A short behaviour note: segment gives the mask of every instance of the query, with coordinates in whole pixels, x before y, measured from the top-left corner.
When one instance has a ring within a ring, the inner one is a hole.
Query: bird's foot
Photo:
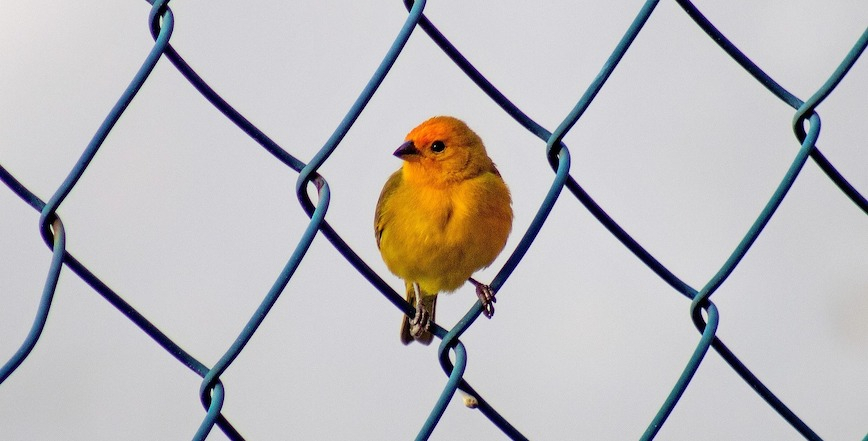
[[[470,277],[469,281],[476,286],[476,293],[482,305],[482,311],[485,316],[490,319],[494,313],[494,304],[496,301],[495,294],[489,286],[481,283]]]
[[[429,312],[422,307],[420,301],[417,305],[416,314],[409,322],[411,336],[415,339],[419,339],[429,328],[431,321]]]

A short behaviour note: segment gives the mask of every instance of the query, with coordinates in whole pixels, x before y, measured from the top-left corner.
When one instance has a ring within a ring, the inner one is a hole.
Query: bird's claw
[[[479,299],[482,305],[482,311],[485,316],[490,319],[494,313],[494,305],[493,305],[496,301],[495,295],[489,286],[481,283],[477,283],[476,286],[476,292]]]
[[[430,323],[430,314],[424,308],[417,308],[416,313],[409,323],[410,327],[410,333],[413,338],[418,339],[429,329]]]

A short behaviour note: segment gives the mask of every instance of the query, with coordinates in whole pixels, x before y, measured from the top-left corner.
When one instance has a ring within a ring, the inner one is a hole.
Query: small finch
[[[405,281],[408,302],[416,307],[416,313],[412,321],[405,315],[401,328],[401,340],[405,345],[415,340],[427,345],[433,340],[428,326],[434,319],[438,292],[452,292],[468,281],[474,284],[486,317],[491,318],[494,312],[494,294],[488,286],[478,282],[471,277],[473,273],[491,264],[503,249],[511,229],[513,216],[509,190],[487,153],[480,137],[463,122],[453,117],[439,116],[427,120],[411,131],[394,155],[404,161],[401,168],[390,176],[381,193],[377,204],[374,224],[377,243],[383,259],[390,271]]]

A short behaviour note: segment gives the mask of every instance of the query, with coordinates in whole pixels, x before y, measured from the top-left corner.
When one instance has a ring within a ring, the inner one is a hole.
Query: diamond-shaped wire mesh
[[[158,382],[184,368],[201,377],[198,395],[205,412],[195,429],[175,413],[143,425],[154,430],[132,438],[188,437],[176,427],[190,427],[194,438],[274,438],[257,419],[291,421],[277,429],[282,437],[318,438],[295,425],[321,425],[328,438],[408,438],[408,432],[392,430],[380,382],[400,382],[391,400],[429,407],[430,413],[400,424],[418,428],[417,439],[466,437],[651,439],[678,423],[670,438],[707,437],[702,425],[711,419],[744,435],[771,424],[773,434],[819,440],[825,431],[858,438],[864,435],[866,343],[866,223],[864,135],[866,113],[865,68],[857,63],[868,42],[860,7],[840,24],[847,48],[818,61],[801,56],[812,49],[795,44],[753,57],[754,41],[733,39],[689,2],[567,6],[538,16],[521,8],[475,11],[496,22],[511,16],[511,26],[474,28],[474,10],[416,1],[386,17],[356,5],[352,17],[374,27],[368,36],[346,34],[323,12],[301,19],[302,6],[286,6],[285,17],[264,12],[230,17],[211,40],[185,33],[183,6],[155,1],[148,22],[153,39],[138,69],[108,58],[90,62],[125,73],[129,86],[109,86],[99,70],[64,73],[66,84],[43,83],[42,92],[80,88],[89,101],[68,103],[64,113],[88,118],[98,128],[84,150],[74,147],[89,128],[40,123],[40,131],[70,130],[63,145],[48,146],[53,182],[31,182],[19,149],[0,152],[3,211],[26,220],[27,204],[39,214],[38,226],[52,256],[4,246],[3,303],[22,306],[33,322],[30,332],[1,328],[9,359],[0,371],[0,426],[71,425],[82,419],[80,389],[99,397],[101,389],[125,390],[125,382]],[[445,385],[414,357],[433,354],[397,344],[397,309],[412,313],[376,254],[369,220],[379,187],[396,164],[388,154],[430,109],[446,109],[467,120],[482,136],[515,195],[516,226],[504,254],[483,274],[501,294],[499,313],[491,322],[477,320],[481,309],[460,292],[441,301],[456,325],[436,330]],[[290,57],[274,51],[222,53],[221,44],[285,25],[294,40],[274,45],[299,49]],[[94,362],[93,370],[131,371],[127,379],[93,380],[87,362],[101,353],[123,359],[158,349],[166,361],[145,375],[133,363]],[[476,396],[487,427],[440,428],[441,417],[460,422],[460,393]],[[74,421],[37,422],[44,406],[18,399],[44,386]],[[853,360],[830,361],[801,330],[824,330]],[[827,73],[808,82],[773,64],[780,53]],[[733,421],[716,409],[731,401],[763,404],[754,421]],[[235,98],[217,92],[238,83],[267,83],[274,94]],[[609,34],[592,41],[562,27],[587,21],[605,21]],[[588,55],[596,56],[595,75],[550,81]],[[822,120],[824,104],[839,97],[857,102],[852,113]],[[250,415],[232,400],[248,405],[279,390],[286,408],[265,407]],[[172,107],[188,101],[214,126],[202,131]],[[621,388],[604,388],[596,405],[578,405],[594,395],[595,376],[608,373]],[[766,13],[742,10],[746,21],[764,17],[784,28],[788,12]],[[4,108],[4,127],[42,118]],[[136,335],[110,336],[100,321],[120,318],[136,326],[112,324]],[[42,68],[4,54],[23,71],[39,83]],[[131,396],[116,411],[143,415],[141,397]],[[346,39],[344,53],[320,50],[317,40]],[[52,344],[62,333],[83,327],[88,338]],[[698,379],[704,368],[729,380],[711,386]],[[91,38],[128,38],[133,32],[122,26]],[[619,342],[632,342],[624,358],[594,359],[590,354],[620,354]],[[609,308],[618,322],[593,321],[593,310]],[[10,222],[3,235],[40,239]],[[32,366],[55,366],[57,373],[26,377]],[[519,32],[526,45],[491,44]],[[546,55],[544,66],[519,59],[535,51]],[[307,77],[320,77],[330,90],[306,88]],[[775,108],[758,120],[747,119],[754,107]],[[97,293],[73,304],[66,291]],[[498,352],[511,352],[510,364],[493,364]],[[378,64],[366,58],[372,47],[384,52]],[[290,308],[273,308],[285,296],[297,298]],[[171,398],[195,404],[190,389]],[[795,94],[781,78],[805,82]],[[73,439],[101,428],[64,431]],[[821,420],[832,403],[839,421]],[[276,322],[290,324],[287,335],[275,332]],[[793,28],[792,33],[815,35],[826,31]],[[69,58],[86,52],[81,47],[64,49]],[[683,420],[668,425],[678,404]],[[805,291],[774,284],[785,278]],[[789,333],[795,338],[784,343],[770,336]],[[321,388],[325,401],[310,393],[311,384]],[[99,105],[112,108],[101,125]],[[194,67],[210,57],[208,74]],[[597,420],[611,432],[591,432]],[[43,285],[38,307],[33,282]],[[351,417],[345,406],[367,411]]]

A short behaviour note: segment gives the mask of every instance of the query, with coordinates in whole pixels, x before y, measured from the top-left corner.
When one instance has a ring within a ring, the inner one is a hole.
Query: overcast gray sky
[[[165,59],[161,61],[60,210],[72,253],[182,347],[210,366],[226,351],[284,266],[308,221],[293,192],[296,176],[208,104]],[[565,139],[572,152],[572,174],[608,213],[675,274],[698,289],[720,268],[768,200],[799,148],[790,126],[793,112],[727,57],[673,2],[663,1],[591,107]],[[470,356],[466,377],[506,419],[531,439],[634,440],[641,435],[673,386],[699,339],[689,315],[689,302],[643,266],[565,190],[533,246],[500,292],[494,319],[479,319],[463,338]],[[719,336],[766,385],[825,440],[860,440],[868,431],[868,228],[865,215],[810,160],[775,216],[734,273],[712,298],[721,312]],[[318,236],[297,272],[252,341],[222,377],[227,393],[223,412],[248,439],[409,439],[416,435],[446,382],[433,346],[402,346],[397,338],[401,314],[345,262],[324,238]],[[214,89],[288,151],[306,162],[322,146],[371,76],[407,16],[398,0],[373,2],[172,2],[176,23],[172,44]],[[45,332],[29,359],[0,387],[0,439],[182,440],[191,438],[204,416],[197,397],[200,380],[67,269],[63,271]],[[145,1],[0,1],[0,163],[44,200],[55,192],[152,47]],[[490,282],[529,225],[552,179],[542,142],[526,132],[462,75],[420,29],[415,32],[377,94],[322,170],[333,192],[327,219],[355,250],[397,290],[403,285],[381,262],[372,234],[372,216],[381,185],[400,164],[391,154],[411,128],[431,115],[449,114],[463,119],[479,133],[513,192],[516,223],[505,253],[478,278]],[[512,101],[549,130],[556,128],[591,82],[642,5],[642,1],[468,2],[431,0],[426,12],[459,49]],[[821,86],[868,25],[868,3],[861,1],[817,2],[699,1],[698,7],[766,72],[803,100]],[[657,438],[663,440],[802,439],[712,350]],[[0,363],[15,353],[31,325],[51,256],[37,232],[39,214],[2,186],[0,203]],[[818,146],[863,195],[868,193],[868,64],[863,57],[818,110],[823,123]],[[505,438],[484,416],[463,406],[457,395],[431,437],[436,440]],[[440,300],[437,321],[449,328],[475,303],[471,287]],[[216,427],[208,439],[226,439]]]

